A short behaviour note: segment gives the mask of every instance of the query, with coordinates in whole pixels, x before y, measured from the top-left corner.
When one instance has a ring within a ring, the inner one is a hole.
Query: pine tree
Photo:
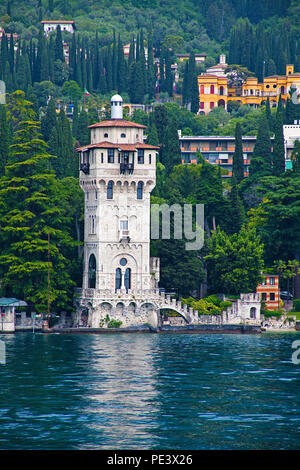
[[[234,176],[238,185],[243,179],[244,177],[244,161],[243,156],[242,135],[240,123],[236,123],[235,134],[235,149],[233,157],[232,175]]]
[[[1,111],[0,118],[0,178],[4,173],[5,167],[8,161],[9,143],[9,131],[6,113],[6,105],[1,105],[0,110]]]
[[[50,273],[51,277],[50,298],[54,308],[61,308],[68,304],[68,297],[71,293],[73,285],[67,269],[67,260],[62,253],[62,247],[74,245],[72,239],[63,229],[66,218],[60,204],[60,197],[57,190],[54,174],[48,171],[48,161],[50,157],[46,150],[46,143],[40,139],[39,122],[28,121],[19,123],[18,129],[14,135],[14,142],[11,148],[11,163],[6,166],[6,174],[0,181],[0,238],[1,246],[0,267],[2,286],[5,295],[10,296],[14,295],[25,300],[38,312],[46,312],[48,299],[48,234],[50,234]]]

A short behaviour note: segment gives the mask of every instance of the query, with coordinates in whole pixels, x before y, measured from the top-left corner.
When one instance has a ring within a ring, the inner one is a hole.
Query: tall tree
[[[1,111],[0,118],[0,177],[4,175],[4,173],[5,167],[8,161],[9,143],[9,131],[6,112],[6,105],[1,105],[0,110]]]
[[[268,124],[266,116],[262,115],[260,119],[260,123],[257,137],[253,153],[249,170],[249,176],[252,177],[262,176],[271,174],[272,167],[271,150],[271,144]]]
[[[235,149],[233,157],[232,175],[235,177],[237,184],[238,184],[243,180],[244,176],[244,161],[243,156],[242,135],[240,122],[236,124],[235,133]]]
[[[275,133],[273,150],[272,154],[273,166],[273,174],[276,176],[280,176],[285,170],[285,154],[284,147],[283,124],[283,116],[282,111],[279,106],[277,110],[274,129],[274,133]]]
[[[62,224],[65,217],[59,205],[59,197],[55,183],[55,177],[47,169],[50,156],[46,150],[46,143],[41,140],[38,122],[28,121],[19,123],[19,127],[14,136],[14,142],[11,148],[11,163],[6,166],[6,175],[0,179],[0,233],[1,245],[0,268],[3,288],[5,295],[18,297],[25,300],[39,312],[46,312],[49,292],[53,307],[59,310],[65,307],[69,302],[68,298],[72,291],[73,285],[67,270],[67,261],[62,252],[62,247],[73,243],[71,237],[63,231]],[[48,271],[49,267],[51,276],[51,286],[48,292]],[[48,259],[48,235],[50,239],[50,263]]]

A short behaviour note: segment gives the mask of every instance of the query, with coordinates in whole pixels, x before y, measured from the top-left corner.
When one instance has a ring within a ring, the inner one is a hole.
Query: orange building
[[[280,95],[285,102],[288,97],[291,87],[300,88],[300,73],[294,73],[294,65],[286,65],[286,76],[281,76],[277,75],[266,77],[261,84],[256,77],[248,77],[240,87],[228,87],[228,78],[222,74],[218,75],[214,75],[211,73],[206,73],[198,76],[199,96],[199,113],[206,114],[215,107],[222,106],[227,109],[228,101],[236,101],[243,105],[248,105],[256,108],[269,98],[271,106],[276,106]]]
[[[265,304],[265,309],[270,310],[278,310],[280,307],[280,300],[279,279],[279,275],[268,274],[262,273],[264,279],[261,284],[258,285],[256,292],[261,294],[261,299]]]

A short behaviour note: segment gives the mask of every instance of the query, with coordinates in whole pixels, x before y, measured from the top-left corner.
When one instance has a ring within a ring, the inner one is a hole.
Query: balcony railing
[[[124,173],[128,172],[128,174],[132,174],[134,170],[134,163],[127,163],[121,162],[120,165],[120,173],[122,174],[126,174]]]
[[[129,230],[127,230],[121,229],[120,232],[120,241],[125,240],[128,242],[130,241],[129,232]]]
[[[90,167],[89,163],[81,163],[80,166],[80,171],[83,171],[84,174],[89,174],[90,172]]]

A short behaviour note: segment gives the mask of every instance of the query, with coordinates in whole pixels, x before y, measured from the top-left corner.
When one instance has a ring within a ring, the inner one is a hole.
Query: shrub
[[[118,321],[114,319],[111,319],[107,325],[108,328],[118,328],[122,325],[122,321]]]
[[[265,318],[275,317],[278,318],[283,315],[283,312],[280,310],[264,310],[263,313]]]
[[[208,296],[204,299],[207,301],[211,303],[212,303],[218,307],[220,306],[221,302],[221,300],[214,294],[209,296]]]
[[[220,304],[220,308],[222,308],[222,310],[226,310],[226,308],[232,306],[232,302],[228,301],[221,301]]]
[[[293,311],[298,312],[300,311],[300,299],[294,299],[293,304]]]

